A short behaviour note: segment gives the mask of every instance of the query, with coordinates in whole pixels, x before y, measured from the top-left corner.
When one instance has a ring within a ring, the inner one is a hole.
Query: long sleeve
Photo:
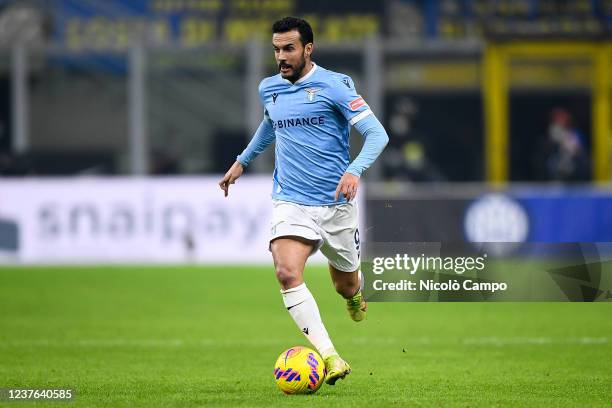
[[[247,167],[251,161],[261,153],[274,141],[276,136],[269,119],[265,116],[264,118],[256,131],[252,139],[242,153],[237,156],[237,160],[245,167]]]
[[[364,144],[359,154],[349,166],[346,171],[357,176],[361,176],[364,171],[371,166],[371,165],[381,153],[388,142],[389,138],[383,126],[373,114],[370,114],[353,125],[365,138]]]

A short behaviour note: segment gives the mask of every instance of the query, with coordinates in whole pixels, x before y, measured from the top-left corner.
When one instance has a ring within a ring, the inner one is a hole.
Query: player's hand
[[[338,201],[340,195],[344,196],[347,201],[351,201],[356,196],[359,183],[360,177],[347,172],[342,177],[340,180],[335,193],[335,201]]]
[[[224,196],[227,197],[230,185],[235,183],[236,179],[237,179],[242,175],[244,168],[240,162],[236,161],[230,168],[226,173],[219,183],[220,188],[224,191]]]

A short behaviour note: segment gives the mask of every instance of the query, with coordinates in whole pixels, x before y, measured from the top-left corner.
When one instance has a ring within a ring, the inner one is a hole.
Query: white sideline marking
[[[232,340],[208,339],[204,338],[192,340],[174,339],[101,339],[69,340],[65,341],[44,339],[32,340],[0,340],[0,347],[101,347],[105,348],[124,347],[142,347],[146,348],[155,347],[169,348],[190,347],[235,346],[286,345],[287,341],[283,339],[250,339]],[[478,345],[485,346],[538,345],[565,344],[574,344],[597,345],[608,344],[610,340],[606,337],[580,337],[564,338],[542,337],[486,337],[464,338],[422,338],[399,339],[395,338],[376,339],[366,338],[353,338],[346,341],[353,344],[362,345],[380,344],[401,346],[418,345],[442,345],[455,344],[470,346]]]
[[[608,337],[584,337],[563,339],[546,337],[536,337],[532,338],[526,337],[509,338],[487,337],[469,339],[471,338],[464,339],[463,343],[467,345],[494,345],[498,346],[511,345],[522,345],[527,344],[532,345],[561,344],[604,344],[608,343]]]

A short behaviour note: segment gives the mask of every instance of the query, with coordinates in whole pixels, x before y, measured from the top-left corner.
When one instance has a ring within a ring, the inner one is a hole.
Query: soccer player
[[[259,94],[264,110],[264,117],[253,138],[218,184],[227,196],[230,185],[235,183],[252,160],[275,141],[275,168],[273,176],[273,208],[271,228],[270,249],[285,306],[298,326],[324,359],[327,370],[326,382],[331,385],[351,372],[350,366],[338,355],[323,323],[315,299],[303,281],[303,271],[308,257],[320,249],[329,261],[329,269],[336,291],[345,298],[350,317],[356,321],[364,320],[367,306],[361,292],[362,286],[357,208],[354,202],[361,175],[381,153],[388,141],[387,134],[362,97],[358,95],[351,78],[316,65],[311,58],[314,47],[312,30],[308,22],[299,18],[287,17],[274,23],[272,29],[272,43],[280,74],[263,79],[259,86]],[[365,138],[363,148],[353,162],[349,164],[349,125],[354,126]]]

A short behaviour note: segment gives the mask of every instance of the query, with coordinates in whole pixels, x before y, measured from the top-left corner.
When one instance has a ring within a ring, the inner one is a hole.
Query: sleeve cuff
[[[237,161],[243,165],[243,167],[247,167],[248,165],[248,161],[244,160],[244,158],[242,158],[242,155],[238,155],[236,158]]]
[[[361,172],[357,169],[351,166],[349,166],[346,170],[345,172],[352,174],[358,177],[361,177],[362,172]]]

